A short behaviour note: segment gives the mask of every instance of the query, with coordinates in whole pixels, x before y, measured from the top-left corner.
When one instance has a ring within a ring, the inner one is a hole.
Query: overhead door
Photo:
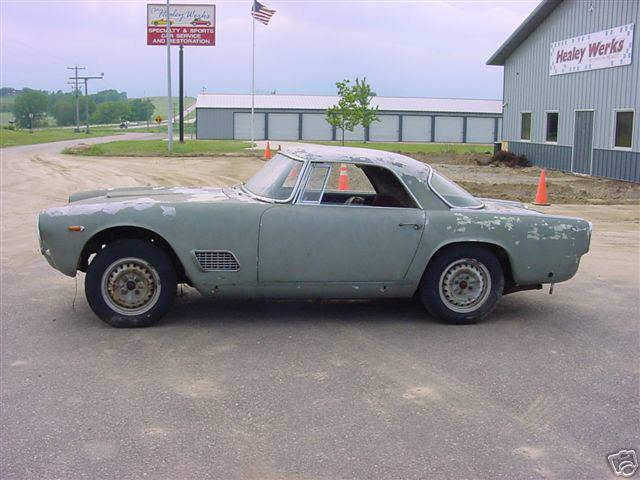
[[[251,113],[234,113],[234,139],[247,140],[251,138]],[[265,127],[265,117],[264,113],[256,113],[254,121],[254,139],[263,141],[265,132],[264,125]]]
[[[466,141],[469,143],[491,143],[494,141],[495,119],[493,118],[467,118],[467,136]]]
[[[305,140],[332,140],[332,126],[327,122],[324,114],[303,114],[302,125],[302,138]]]
[[[428,116],[403,115],[402,130],[402,140],[409,142],[427,142],[431,141],[431,126],[432,118]]]
[[[347,130],[343,133],[345,133],[345,140],[354,141],[364,141],[364,129],[361,125],[357,125],[352,132]],[[337,129],[336,134],[336,140],[341,140],[342,131],[339,129]]]
[[[283,140],[299,140],[299,115],[295,113],[294,114],[276,113],[270,113],[268,117],[268,136],[270,139]]]
[[[463,140],[463,117],[448,117],[440,116],[435,118],[435,142],[446,143],[461,143]]]
[[[399,141],[399,116],[395,115],[379,115],[378,120],[372,123],[369,128],[369,139],[372,141]]]

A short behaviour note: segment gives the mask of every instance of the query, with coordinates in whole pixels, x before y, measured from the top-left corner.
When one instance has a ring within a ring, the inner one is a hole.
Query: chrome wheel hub
[[[146,312],[152,308],[158,300],[160,292],[160,284],[158,272],[148,263],[140,258],[121,258],[109,266],[105,271],[102,278],[102,296],[106,303],[116,312],[126,315],[138,315]]]
[[[441,300],[452,310],[462,313],[472,312],[484,304],[491,291],[491,278],[488,270],[485,265],[474,259],[460,259],[453,262],[445,268],[439,282],[439,292]]]

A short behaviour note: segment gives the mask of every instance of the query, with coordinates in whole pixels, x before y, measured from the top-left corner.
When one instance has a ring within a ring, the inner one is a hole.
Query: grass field
[[[168,156],[167,149],[167,143],[163,140],[134,140],[130,141],[123,141],[95,144],[88,148],[79,150],[73,149],[67,149],[62,152],[64,153],[92,156]],[[183,143],[174,142],[174,147],[173,156],[203,156],[219,154],[239,152],[249,147],[249,142],[230,140],[194,140]]]
[[[410,143],[388,142],[345,142],[345,146],[352,147],[375,149],[393,152],[404,153],[484,153],[493,151],[493,146],[488,144],[452,144],[430,143]],[[327,145],[338,146],[342,145],[339,141],[333,142],[310,142],[313,143]]]
[[[76,133],[71,129],[49,129],[35,130],[32,134],[27,130],[16,130],[0,129],[0,147],[5,147],[43,143],[75,139],[80,140],[91,137],[96,137],[123,133],[112,129],[100,129],[92,130],[89,134],[81,133]]]

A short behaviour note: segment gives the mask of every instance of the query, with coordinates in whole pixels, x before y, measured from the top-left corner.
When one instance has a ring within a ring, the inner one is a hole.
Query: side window
[[[546,112],[546,131],[545,140],[546,142],[557,143],[558,141],[558,126],[559,112]]]
[[[344,192],[350,192],[364,194],[374,194],[376,193],[374,188],[363,171],[358,165],[350,163],[343,163],[341,164],[333,164],[327,185],[327,191]]]
[[[305,203],[320,203],[323,191],[330,169],[330,165],[313,165],[303,192],[300,198],[300,202]]]
[[[529,112],[521,112],[521,131],[520,140],[531,140],[531,122],[532,114]]]
[[[620,148],[631,148],[632,146],[633,123],[634,119],[634,111],[617,111],[615,114],[614,146]]]

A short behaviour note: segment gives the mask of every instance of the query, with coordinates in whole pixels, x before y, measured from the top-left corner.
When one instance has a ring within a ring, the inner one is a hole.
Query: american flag
[[[259,2],[254,0],[254,3],[251,12],[252,17],[262,23],[267,25],[272,16],[277,12],[267,8]]]

